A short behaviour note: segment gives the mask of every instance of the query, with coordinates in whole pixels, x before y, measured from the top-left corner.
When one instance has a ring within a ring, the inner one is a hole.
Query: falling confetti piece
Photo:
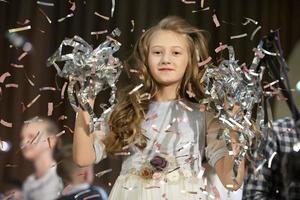
[[[3,83],[7,77],[10,77],[12,75],[8,72],[6,72],[0,76],[0,83]]]
[[[11,84],[6,84],[5,87],[8,88],[18,88],[18,84],[10,83]]]
[[[23,31],[31,29],[31,27],[29,24],[28,26],[17,28],[13,28],[8,30],[9,33],[11,33]]]
[[[62,131],[56,134],[56,137],[59,137],[67,132],[65,130],[64,131],[63,129]]]
[[[63,125],[63,127],[68,129],[71,133],[75,133],[74,132],[71,128],[66,125]]]
[[[137,86],[130,91],[129,94],[130,95],[137,91],[144,86],[142,85],[144,84],[141,84]]]
[[[219,27],[220,25],[219,21],[215,13],[212,17],[213,19],[213,21],[216,27]]]
[[[22,65],[11,63],[10,66],[17,68],[24,68],[24,65]]]
[[[37,1],[37,3],[38,5],[49,6],[53,7],[54,5],[54,3],[43,2],[41,1]]]
[[[59,19],[58,18],[58,22],[61,22],[68,18],[73,17],[75,15],[72,13],[70,14],[69,14],[66,16]]]
[[[73,1],[69,0],[69,2],[71,5],[70,9],[71,11],[75,11],[76,7],[76,1],[75,0]]]
[[[215,51],[216,53],[220,53],[218,52],[222,51],[227,48],[227,44],[224,44],[224,46],[221,42],[219,45],[220,46],[216,48]]]
[[[17,167],[17,165],[15,164],[7,164],[4,166],[9,167]]]
[[[38,131],[31,141],[27,143],[32,144],[33,144],[33,143],[38,137],[39,135],[40,137],[40,131]]]
[[[49,23],[50,24],[53,22],[51,20],[44,11],[40,8],[39,9],[39,10],[42,14],[47,20]]]
[[[132,28],[131,27],[131,32],[135,31],[134,30],[135,24],[134,20],[131,20]]]
[[[246,25],[250,23],[251,22],[256,25],[258,24],[258,22],[250,18],[244,17],[246,20],[246,22],[242,23],[242,25]]]
[[[26,107],[27,108],[31,107],[40,97],[41,95],[40,94],[36,96]]]
[[[57,119],[59,120],[63,120],[67,119],[67,116],[63,115],[62,115]]]
[[[210,56],[205,60],[203,61],[198,63],[198,67],[204,66],[205,65],[209,63],[212,59]]]
[[[48,110],[47,114],[48,116],[52,116],[53,112],[53,102],[49,102],[48,105]]]
[[[263,87],[265,89],[272,86],[277,83],[279,82],[279,80],[275,80],[277,81],[274,81],[268,84]]]
[[[263,27],[259,26],[253,31],[253,33],[251,35],[250,40],[253,40],[255,35],[256,35],[256,33]]]
[[[56,91],[56,88],[52,87],[43,87],[39,88],[39,91]]]
[[[26,72],[25,71],[25,76],[27,81],[29,82],[31,86],[34,86],[35,85],[33,81],[29,79],[29,78]]]
[[[64,99],[64,96],[66,88],[68,84],[68,82],[65,82],[62,88],[61,93],[61,99]]]
[[[201,0],[200,5],[201,8],[205,7],[204,6],[204,0]]]
[[[190,111],[192,111],[194,110],[181,101],[179,101],[179,104],[185,108],[186,109]]]
[[[159,186],[149,186],[145,187],[145,189],[157,189],[161,187]]]
[[[182,0],[183,3],[188,4],[195,4],[197,2],[195,1]]]
[[[278,152],[273,152],[273,153],[270,158],[268,162],[268,168],[271,168],[272,162],[277,153]]]
[[[235,39],[242,38],[247,36],[247,33],[242,34],[233,36],[230,36],[230,39]]]
[[[115,0],[112,0],[111,14],[111,17],[113,17],[115,9]]]
[[[95,15],[98,16],[103,19],[107,20],[111,19],[109,17],[102,15],[97,12],[94,12]]]
[[[108,32],[107,30],[102,30],[104,31],[91,32],[91,35],[99,35],[104,34]]]
[[[150,116],[146,117],[145,121],[153,120],[157,118],[158,116],[156,113]]]
[[[18,57],[18,61],[22,60],[28,53],[29,52],[25,52],[23,53]]]
[[[91,191],[92,190],[89,189],[82,191],[76,194],[74,197],[76,199],[80,196]]]
[[[95,174],[95,176],[99,178],[100,177],[110,172],[112,172],[112,169],[106,169],[108,170],[101,171]]]
[[[10,128],[12,127],[12,123],[6,121],[2,119],[1,118],[0,122],[2,125],[7,127]]]
[[[99,194],[93,194],[95,195],[91,195],[83,198],[83,200],[87,200],[96,198],[97,199],[102,199],[102,196]],[[98,197],[100,198],[97,198]]]

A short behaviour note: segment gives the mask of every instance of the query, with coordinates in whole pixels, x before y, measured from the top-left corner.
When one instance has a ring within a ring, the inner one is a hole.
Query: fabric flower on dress
[[[164,158],[160,156],[154,156],[150,161],[150,163],[155,169],[159,171],[163,171],[164,167],[165,169],[168,163],[168,161]]]

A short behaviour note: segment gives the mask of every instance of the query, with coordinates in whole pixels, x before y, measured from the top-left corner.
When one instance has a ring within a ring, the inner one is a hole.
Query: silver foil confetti
[[[69,79],[69,84],[67,89],[69,101],[76,113],[79,109],[79,105],[90,114],[90,133],[101,128],[99,127],[105,116],[97,117],[89,103],[90,98],[94,100],[99,92],[111,87],[111,95],[109,99],[110,106],[106,109],[111,109],[114,105],[115,101],[116,87],[116,83],[122,70],[122,65],[118,58],[114,58],[113,54],[118,51],[121,45],[121,44],[113,38],[120,35],[120,29],[115,29],[110,36],[107,36],[106,40],[93,50],[93,48],[88,43],[78,36],[75,36],[71,39],[63,40],[56,52],[48,59],[47,65],[49,66],[53,65],[56,69],[59,76],[64,78]],[[72,47],[72,53],[64,53],[63,51],[65,46]],[[63,63],[62,69],[60,68],[59,63]],[[78,84],[80,85],[80,89],[76,89]],[[104,113],[106,113],[104,109]]]

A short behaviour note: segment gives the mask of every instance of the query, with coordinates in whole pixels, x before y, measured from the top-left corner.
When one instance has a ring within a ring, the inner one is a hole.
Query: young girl
[[[235,182],[232,178],[233,174],[232,169],[235,156],[228,155],[224,141],[219,135],[221,127],[217,119],[213,119],[213,114],[203,111],[198,103],[204,96],[203,91],[202,78],[204,71],[204,67],[198,67],[198,63],[205,60],[208,56],[206,41],[202,31],[192,26],[179,17],[167,17],[144,33],[138,41],[128,62],[131,72],[131,78],[134,83],[130,90],[142,83],[143,87],[137,90],[132,90],[121,95],[117,103],[99,132],[90,135],[88,125],[89,117],[86,111],[79,111],[76,121],[73,146],[74,160],[80,165],[88,165],[94,162],[98,162],[105,158],[108,153],[113,154],[126,151],[122,165],[121,173],[115,183],[110,195],[110,199],[128,199],[132,200],[137,199],[149,200],[156,199],[205,199],[209,197],[205,188],[202,163],[205,156],[209,163],[216,171],[224,186],[234,190],[238,189],[243,181],[244,173],[244,161],[240,166]]]
[[[27,178],[24,183],[23,186],[24,199],[37,200],[41,199],[46,200],[53,200],[57,198],[63,189],[63,185],[61,179],[57,174],[56,169],[56,162],[54,158],[54,151],[59,141],[56,135],[59,131],[58,127],[53,121],[48,118],[40,117],[35,117],[23,125],[21,132],[21,147],[23,155],[26,159],[33,163],[35,169],[34,173]]]

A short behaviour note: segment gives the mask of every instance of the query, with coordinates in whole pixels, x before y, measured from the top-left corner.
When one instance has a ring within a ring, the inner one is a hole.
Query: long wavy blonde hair
[[[198,101],[204,97],[202,81],[200,81],[204,73],[204,67],[198,67],[198,63],[207,59],[208,55],[207,40],[204,35],[205,31],[199,29],[191,25],[182,18],[175,16],[170,16],[163,19],[156,25],[144,32],[137,42],[133,50],[132,54],[127,61],[127,68],[134,73],[130,73],[131,84],[118,95],[118,102],[115,106],[113,111],[110,116],[109,120],[110,128],[110,132],[104,140],[107,152],[110,153],[121,151],[123,147],[132,144],[142,149],[146,146],[146,140],[141,127],[142,122],[145,118],[150,103],[155,97],[155,95],[158,90],[158,84],[154,79],[151,74],[147,63],[151,38],[154,33],[159,30],[166,30],[175,32],[186,36],[189,48],[188,47],[189,58],[188,65],[185,73],[177,92],[177,97],[194,102]],[[127,93],[132,89],[142,83],[143,87],[130,95]],[[191,98],[186,92],[192,90],[195,96]],[[140,98],[144,94],[148,94],[151,98]]]

